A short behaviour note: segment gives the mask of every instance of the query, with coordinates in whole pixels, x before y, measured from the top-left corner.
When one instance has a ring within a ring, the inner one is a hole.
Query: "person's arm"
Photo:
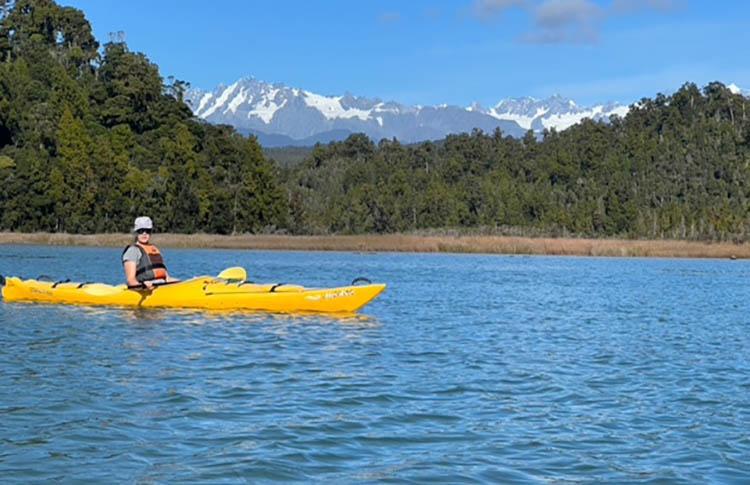
[[[137,266],[135,262],[131,261],[126,261],[123,263],[127,284],[130,287],[141,285],[136,278],[136,270]]]
[[[141,286],[141,283],[137,280],[136,275],[136,271],[137,267],[136,262],[132,261],[124,261],[124,268],[128,287],[134,287]],[[143,284],[147,289],[151,289],[154,285],[150,282],[144,282]]]
[[[130,287],[137,287],[142,286],[148,289],[153,288],[153,283],[149,282],[140,283],[137,278],[137,266],[141,255],[139,250],[134,246],[130,246],[123,254],[123,263],[127,285]]]

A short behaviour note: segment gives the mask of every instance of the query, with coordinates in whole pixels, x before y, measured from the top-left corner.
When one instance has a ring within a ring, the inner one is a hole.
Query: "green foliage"
[[[0,0],[0,230],[94,232],[127,230],[135,216],[149,213],[163,232],[255,233],[283,230],[299,234],[397,232],[441,229],[482,230],[501,233],[723,240],[746,240],[750,231],[750,100],[714,82],[701,89],[688,83],[669,97],[661,94],[633,105],[627,116],[604,124],[587,120],[560,133],[550,130],[539,137],[531,132],[516,140],[499,132],[452,135],[442,141],[405,146],[392,139],[375,143],[359,133],[344,141],[310,149],[269,151],[279,163],[269,162],[254,137],[245,138],[228,126],[212,126],[195,120],[182,99],[187,83],[169,78],[166,85],[157,68],[144,54],[131,52],[124,43],[108,43],[100,50],[83,12],[48,0]]]
[[[624,119],[614,117],[609,124],[587,120],[562,132],[547,131],[540,140],[529,132],[521,140],[479,132],[450,136],[440,143],[424,143],[407,147],[386,140],[375,146],[360,134],[344,142],[316,147],[304,163],[286,171],[286,183],[290,194],[291,232],[344,233],[387,232],[453,228],[480,229],[499,233],[723,240],[746,240],[750,230],[748,203],[750,196],[750,100],[713,82],[702,90],[688,83],[671,96],[660,95],[638,102]]]
[[[63,231],[83,233],[127,230],[135,216],[149,214],[157,221],[159,231],[230,233],[285,230],[287,221],[287,198],[275,167],[266,161],[255,139],[242,137],[229,127],[212,127],[194,119],[188,106],[182,100],[187,83],[170,78],[165,85],[157,67],[142,54],[131,52],[124,43],[107,43],[101,52],[82,11],[57,5],[53,0],[0,1],[0,229],[22,231]]]
[[[55,204],[56,224],[55,230],[74,232],[88,232],[93,229],[94,205],[97,188],[91,163],[92,147],[92,141],[81,121],[73,117],[70,110],[66,108],[60,121],[57,136],[57,156],[50,175],[50,184]]]
[[[278,148],[263,148],[264,154],[268,159],[272,160],[281,167],[289,168],[294,167],[302,163],[312,152],[312,147],[280,147]]]
[[[9,157],[4,155],[0,155],[0,170],[8,170],[13,169],[17,166],[16,165],[13,159]]]

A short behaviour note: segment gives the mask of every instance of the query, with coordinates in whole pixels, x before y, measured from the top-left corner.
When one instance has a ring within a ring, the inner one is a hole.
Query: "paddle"
[[[123,286],[114,286],[98,283],[93,283],[84,286],[82,290],[93,296],[107,296],[119,294],[123,291]],[[229,281],[244,281],[247,276],[246,270],[241,267],[231,267],[222,271],[218,274],[217,278]],[[152,289],[173,284],[180,283],[180,281],[155,283]],[[139,286],[127,287],[127,289],[139,291],[146,288],[140,285]]]
[[[144,285],[130,286],[120,285],[116,286],[100,283],[92,283],[84,285],[80,289],[84,292],[92,296],[109,296],[121,294],[125,290],[142,291],[150,291],[159,287],[169,285],[180,283],[182,281],[174,281],[172,282],[155,283],[150,290],[148,290]]]
[[[247,274],[245,269],[241,267],[230,267],[220,272],[217,276],[217,278],[230,282],[239,282],[247,280]],[[179,281],[169,281],[167,282],[158,282],[153,284],[153,288],[181,282]],[[133,287],[129,286],[128,289],[139,289],[144,287],[140,285]]]
[[[152,283],[151,289],[158,287],[174,284],[182,282],[180,279],[175,281],[171,281],[157,282]],[[144,283],[136,285],[128,285],[127,288],[133,290],[149,289]]]
[[[231,267],[226,269],[219,273],[218,278],[223,279],[229,281],[245,281],[247,278],[247,274],[245,269],[241,267]]]

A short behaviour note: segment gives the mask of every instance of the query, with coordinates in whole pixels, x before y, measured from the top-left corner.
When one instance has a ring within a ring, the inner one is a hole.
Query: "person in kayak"
[[[135,243],[126,247],[122,255],[122,260],[128,287],[135,287],[141,286],[151,290],[154,284],[179,281],[170,277],[161,254],[157,247],[150,243],[153,227],[153,221],[148,217],[137,217],[134,223]]]

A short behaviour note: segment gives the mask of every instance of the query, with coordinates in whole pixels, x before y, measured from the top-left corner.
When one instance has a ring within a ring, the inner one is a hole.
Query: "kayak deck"
[[[155,287],[151,290],[131,289],[124,285],[113,286],[99,283],[53,282],[33,280],[25,280],[15,277],[8,277],[2,290],[2,294],[6,302],[20,301],[65,304],[117,306],[151,308],[187,308],[229,310],[253,310],[284,313],[303,312],[325,312],[354,313],[379,295],[386,288],[384,284],[353,285],[333,288],[318,289],[286,284],[257,284],[249,282],[229,281],[209,276],[201,276],[184,281]]]

